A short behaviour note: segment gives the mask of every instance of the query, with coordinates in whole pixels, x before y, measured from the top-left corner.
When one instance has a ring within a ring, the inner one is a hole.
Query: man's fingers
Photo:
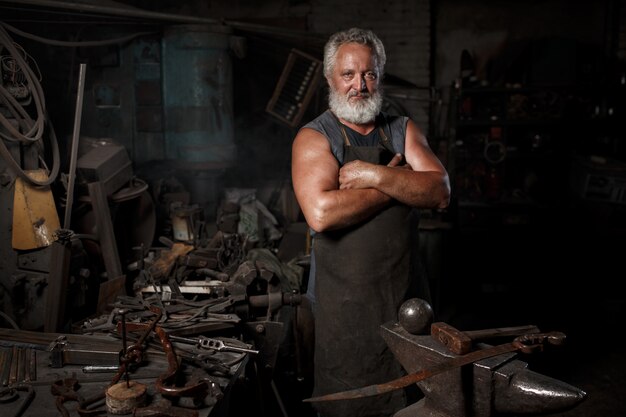
[[[400,153],[396,153],[387,166],[390,167],[394,167],[399,165],[403,160],[403,155]]]

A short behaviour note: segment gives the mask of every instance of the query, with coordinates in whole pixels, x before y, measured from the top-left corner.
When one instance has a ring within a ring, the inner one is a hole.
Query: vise
[[[516,352],[508,352],[480,360],[464,366],[452,368],[416,383],[424,395],[419,401],[397,412],[393,417],[494,417],[502,415],[547,414],[564,411],[572,408],[585,399],[586,393],[578,388],[528,369],[528,364],[518,359]],[[450,348],[432,335],[409,333],[399,322],[391,322],[381,325],[381,333],[391,351],[409,374],[417,373],[421,370],[437,367],[462,356],[452,352]],[[490,345],[476,342],[474,349],[488,349]]]

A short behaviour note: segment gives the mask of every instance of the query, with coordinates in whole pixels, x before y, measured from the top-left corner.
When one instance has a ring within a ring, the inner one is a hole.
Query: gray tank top
[[[319,132],[325,136],[331,145],[331,150],[341,166],[344,162],[344,138],[336,117],[328,110],[312,121],[303,126],[302,128],[310,128]],[[381,113],[378,119],[383,121],[381,127],[385,133],[391,140],[394,152],[399,153],[404,153],[406,130],[408,121],[408,117],[391,115],[385,113]]]

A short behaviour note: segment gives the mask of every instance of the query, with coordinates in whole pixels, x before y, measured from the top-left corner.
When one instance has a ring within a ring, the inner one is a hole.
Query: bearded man
[[[428,295],[418,291],[424,287],[416,275],[418,208],[442,209],[449,205],[450,187],[448,175],[415,122],[404,116],[394,116],[381,112],[383,98],[380,84],[386,59],[384,45],[371,30],[352,28],[332,35],[324,47],[324,74],[329,86],[329,109],[299,130],[292,145],[292,182],[296,196],[313,238],[308,297],[312,300],[315,328],[314,373],[314,396],[345,391],[392,380],[402,375],[402,370],[379,333],[381,324],[397,319],[398,308],[406,299],[417,296],[428,299]],[[350,400],[313,403],[321,417],[390,416],[405,405],[404,391],[396,391],[386,395]]]

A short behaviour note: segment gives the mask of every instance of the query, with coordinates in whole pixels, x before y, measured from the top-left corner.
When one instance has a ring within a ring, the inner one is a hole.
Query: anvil
[[[506,414],[522,415],[527,414],[547,414],[571,409],[587,397],[585,392],[566,383],[530,370],[527,363],[517,359],[517,353],[507,353],[479,361],[438,374],[416,383],[425,396],[415,403],[397,412],[393,417],[494,417]],[[381,333],[387,344],[407,373],[411,374],[434,366],[457,356],[444,345],[428,335],[415,335],[408,332],[396,321],[381,325]],[[490,346],[485,344],[477,344],[476,349]]]

